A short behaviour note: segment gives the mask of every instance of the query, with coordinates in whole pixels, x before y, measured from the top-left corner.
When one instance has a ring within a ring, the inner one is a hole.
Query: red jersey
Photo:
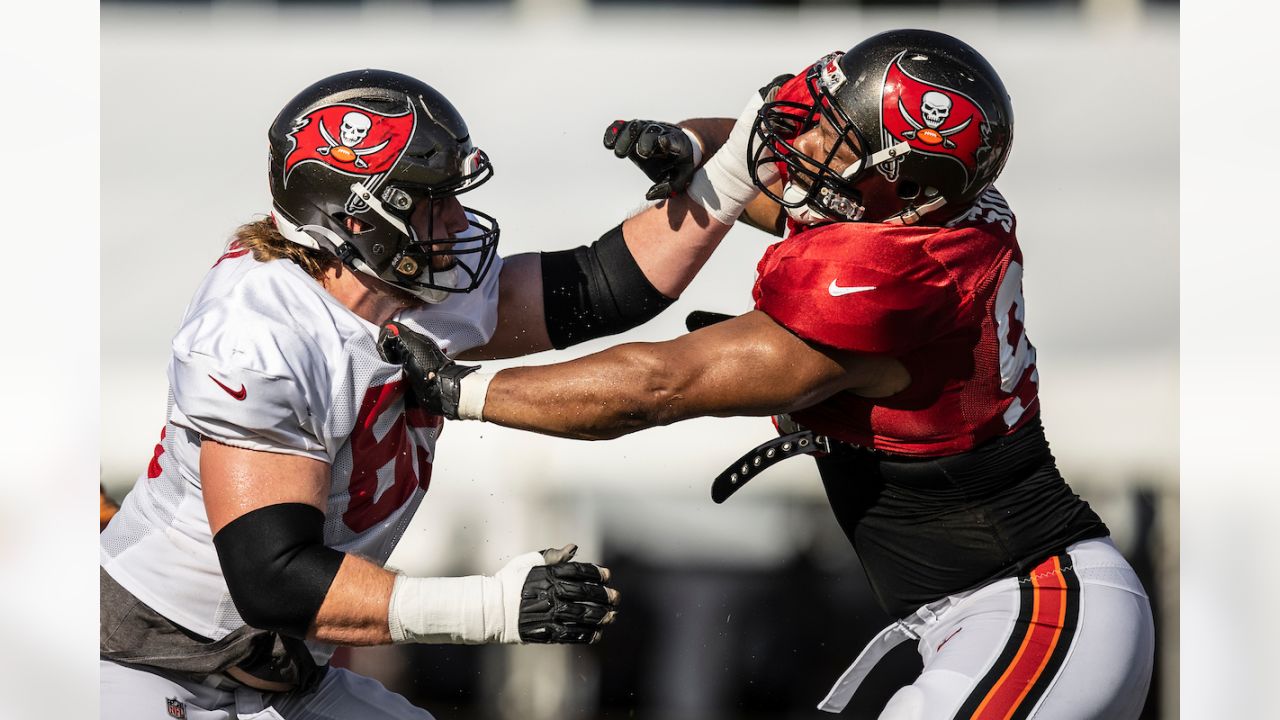
[[[870,399],[845,391],[791,415],[799,424],[838,440],[904,455],[937,456],[961,453],[989,439],[1012,432],[1038,413],[1036,355],[1024,329],[1025,308],[1022,291],[1022,256],[1015,237],[1015,218],[1001,194],[990,188],[965,214],[942,227],[843,222],[805,228],[769,248],[759,263],[753,295],[756,308],[807,341],[843,350],[893,356],[905,365],[912,379],[907,389],[887,398]]]

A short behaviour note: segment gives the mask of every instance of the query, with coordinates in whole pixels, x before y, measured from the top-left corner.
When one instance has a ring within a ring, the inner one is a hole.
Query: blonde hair
[[[251,251],[255,260],[262,262],[279,259],[287,259],[298,265],[309,275],[323,284],[325,271],[339,260],[325,251],[306,247],[288,240],[280,233],[272,219],[268,216],[242,225],[233,234],[234,244]]]

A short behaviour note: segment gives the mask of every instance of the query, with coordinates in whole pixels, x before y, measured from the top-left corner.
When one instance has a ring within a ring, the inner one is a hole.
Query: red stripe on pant
[[[1040,564],[1030,572],[1032,604],[1029,624],[1012,661],[987,693],[974,713],[970,716],[972,720],[1009,720],[1041,676],[1059,644],[1070,640],[1063,637],[1068,603],[1068,586],[1059,557],[1054,556]]]

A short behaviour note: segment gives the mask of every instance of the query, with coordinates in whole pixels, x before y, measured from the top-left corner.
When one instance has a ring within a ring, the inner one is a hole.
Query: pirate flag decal
[[[399,115],[385,115],[349,104],[336,104],[317,109],[297,119],[290,134],[294,147],[284,161],[285,185],[293,168],[302,163],[321,163],[346,174],[358,176],[377,176],[390,170],[401,156],[413,134],[415,118],[411,108]]]
[[[986,116],[978,105],[968,97],[953,89],[928,83],[909,75],[899,64],[901,53],[888,67],[883,87],[881,112],[883,129],[893,138],[891,142],[909,141],[912,151],[952,157],[964,166],[967,176],[971,178],[976,174],[979,151],[985,148]]]

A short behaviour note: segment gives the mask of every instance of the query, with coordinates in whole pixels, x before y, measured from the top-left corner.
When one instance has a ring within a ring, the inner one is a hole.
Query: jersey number
[[[397,402],[403,394],[402,380],[384,385],[369,388],[362,402],[351,438],[352,468],[349,487],[350,501],[342,519],[352,531],[360,533],[383,521],[412,497],[418,486],[425,491],[429,485],[432,466],[427,448],[414,442],[408,428],[440,427],[441,418],[416,408],[407,408],[396,418],[388,431],[379,440],[373,429],[391,407],[404,407]],[[393,484],[375,498],[378,485],[378,471],[393,462]]]
[[[1035,366],[1036,353],[1024,330],[1025,308],[1022,289],[1022,266],[1016,262],[1011,262],[997,292],[994,309],[999,349],[1001,389],[1005,392],[1016,396],[1004,415],[1004,420],[1009,427],[1013,427],[1037,398],[1038,372]]]

